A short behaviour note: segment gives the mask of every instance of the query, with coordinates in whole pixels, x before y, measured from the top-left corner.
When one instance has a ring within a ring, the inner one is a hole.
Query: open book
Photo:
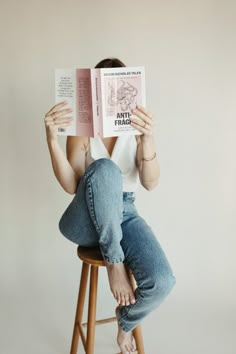
[[[130,121],[131,109],[138,105],[145,106],[146,97],[145,92],[145,70],[143,66],[137,67],[125,67],[113,68],[91,69],[55,69],[56,103],[68,100],[68,107],[73,109],[72,113],[74,120],[70,127],[58,128],[58,135],[73,135],[93,137],[105,137],[118,136],[126,134],[141,134],[137,130],[130,125]]]

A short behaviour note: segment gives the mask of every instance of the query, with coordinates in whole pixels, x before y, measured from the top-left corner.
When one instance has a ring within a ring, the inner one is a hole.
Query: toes
[[[133,304],[137,301],[136,300],[133,294],[130,294],[130,303]]]
[[[130,305],[130,298],[129,294],[126,294],[125,296],[125,300],[126,306]]]
[[[136,301],[135,298],[131,298],[131,304],[135,304]]]
[[[137,351],[136,350],[133,344],[132,343],[131,351],[133,352]]]
[[[118,303],[119,305],[121,300],[120,298],[120,295],[116,292],[113,293],[114,297]]]
[[[125,348],[126,346],[126,353],[130,353],[134,351],[132,345],[133,344],[126,344]]]
[[[127,346],[121,346],[120,349],[121,349],[121,353],[124,354],[129,354],[129,352],[126,347]]]
[[[130,353],[130,349],[129,345],[125,345],[125,351],[126,349],[125,354],[126,354]]]
[[[121,294],[121,305],[124,306],[126,305],[126,301],[125,296],[124,294]]]

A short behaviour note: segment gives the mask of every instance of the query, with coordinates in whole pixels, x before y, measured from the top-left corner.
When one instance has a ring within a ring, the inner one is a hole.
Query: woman
[[[74,243],[88,247],[99,246],[105,261],[111,290],[118,303],[116,314],[118,322],[118,330],[117,341],[122,353],[129,353],[135,350],[132,341],[132,331],[144,317],[159,305],[169,293],[175,283],[175,279],[168,261],[160,245],[151,229],[139,215],[134,204],[136,190],[140,181],[143,187],[149,190],[153,189],[158,183],[160,171],[153,138],[154,118],[144,107],[137,107],[132,111],[131,124],[142,134],[126,136],[105,138],[106,139],[68,136],[67,141],[67,158],[58,144],[57,129],[69,126],[72,122],[72,118],[67,115],[73,111],[66,108],[66,101],[54,106],[45,116],[46,135],[54,172],[57,179],[65,191],[75,196],[61,218],[59,225],[61,233]],[[96,68],[125,66],[118,58],[107,58],[97,64]],[[137,288],[133,294],[126,272],[125,265],[132,270],[137,283]]]

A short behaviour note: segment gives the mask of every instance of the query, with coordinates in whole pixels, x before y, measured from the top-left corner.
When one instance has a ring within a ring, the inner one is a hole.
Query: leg
[[[59,225],[60,230],[63,235],[72,241],[82,246],[92,247],[99,245],[104,258],[108,263],[116,263],[124,261],[124,254],[120,244],[122,236],[122,231],[121,227],[123,206],[122,177],[119,167],[109,159],[100,159],[93,162],[87,169],[78,186],[76,194],[72,201],[62,216]]]
[[[84,178],[87,205],[91,219],[98,234],[100,247],[104,260],[110,263],[116,263],[124,261],[124,254],[120,244],[122,237],[121,223],[123,218],[123,202],[122,179],[121,171],[115,163],[108,159],[99,159],[89,166],[85,173]]]
[[[128,268],[132,270],[138,286],[135,292],[136,299],[136,303],[132,305],[121,307],[118,313],[118,321],[123,331],[128,332],[134,329],[146,315],[159,306],[169,293],[175,284],[175,278],[173,274],[169,263],[160,245],[151,229],[141,217],[136,213],[134,206],[130,207],[132,217],[126,217],[126,218],[122,225],[123,235],[121,244],[125,254],[125,262]]]
[[[59,223],[59,227],[62,234],[72,241],[83,246],[90,247],[99,245],[104,259],[106,263],[111,290],[118,303],[123,305],[135,302],[135,298],[126,273],[123,262],[124,258],[124,254],[120,242],[122,238],[122,232],[121,223],[123,219],[123,203],[122,176],[119,168],[113,161],[106,159],[100,159],[93,162],[88,168],[79,183],[75,197],[63,215]]]
[[[135,327],[133,331],[133,334],[135,341],[138,353],[139,354],[145,354],[143,342],[142,332],[141,330],[141,326],[139,325]],[[131,272],[129,272],[129,276],[131,284],[132,284],[133,291],[135,291],[136,285],[134,279],[134,278]]]

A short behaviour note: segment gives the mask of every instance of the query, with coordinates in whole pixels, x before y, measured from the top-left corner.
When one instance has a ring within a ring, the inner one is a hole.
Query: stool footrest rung
[[[110,317],[112,318],[108,318],[100,320],[96,320],[95,323],[97,325],[99,325],[112,322],[117,321],[117,318],[115,317]],[[85,327],[87,326],[87,322],[81,324],[83,325],[81,326]]]
[[[79,323],[77,324],[79,328],[79,332],[82,340],[82,343],[85,350],[86,348],[86,339],[83,329],[82,325],[83,327],[83,325]]]

